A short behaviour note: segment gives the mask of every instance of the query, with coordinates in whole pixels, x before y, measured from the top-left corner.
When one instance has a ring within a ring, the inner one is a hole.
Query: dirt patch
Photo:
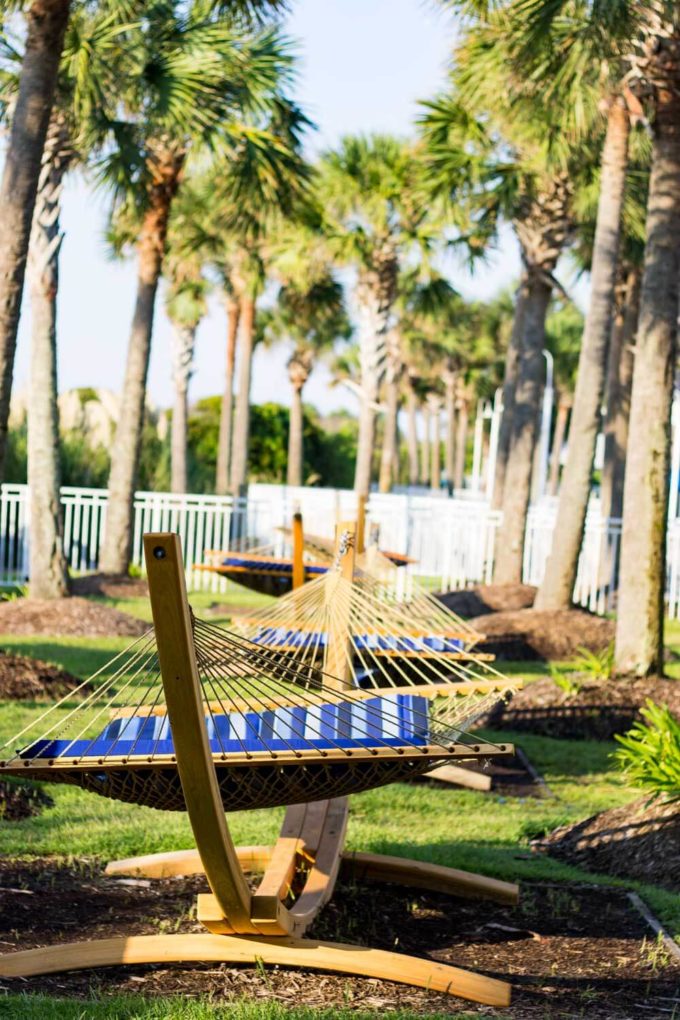
[[[0,653],[0,700],[36,700],[44,699],[55,700],[62,697],[80,686],[82,681],[60,668],[42,661],[18,655]],[[92,688],[83,688],[85,693]]]
[[[0,779],[0,821],[7,822],[19,821],[40,814],[45,807],[52,806],[54,802],[50,796],[39,787],[31,784],[4,779]]]
[[[659,704],[665,704],[680,719],[680,681],[662,678],[628,679],[615,679],[599,682],[583,682],[580,689],[570,694],[559,688],[551,678],[546,677],[529,683],[509,699],[494,706],[484,721],[487,726],[530,732],[563,739],[612,739],[615,734],[625,732],[641,717],[641,710],[648,698]]]
[[[111,607],[77,596],[63,599],[49,600],[22,598],[0,603],[0,633],[16,635],[42,635],[87,637],[106,636],[140,636],[149,629],[149,624]]]
[[[72,595],[83,596],[99,596],[113,599],[136,598],[148,598],[149,591],[147,580],[140,578],[132,578],[127,575],[115,575],[99,573],[95,573],[72,579],[71,584]]]
[[[310,933],[310,937],[357,943],[416,955],[509,979],[514,984],[514,1002],[508,1010],[482,1008],[445,995],[386,982],[286,969],[234,967],[227,964],[120,967],[1,982],[4,987],[26,993],[42,991],[52,995],[85,997],[100,993],[212,995],[221,1003],[241,997],[313,1007],[340,1006],[366,1010],[410,1009],[422,1015],[463,1011],[518,1020],[544,1020],[587,1015],[590,1020],[621,1020],[644,1015],[662,1016],[677,994],[680,964],[652,959],[643,942],[651,933],[622,890],[571,884],[534,883],[523,886],[520,906],[510,907],[385,886],[341,884]],[[48,859],[0,862],[0,936],[3,951],[76,939],[91,939],[118,935],[201,931],[192,913],[195,894],[208,888],[200,877],[133,884],[103,876],[98,868],[84,861],[67,866]]]
[[[646,799],[605,811],[576,824],[561,827],[534,844],[538,848],[590,871],[636,879],[665,887],[674,891],[680,891],[680,804],[657,801],[650,803]]]
[[[204,611],[203,615],[211,617],[230,618],[252,614],[253,610],[252,606],[245,605],[237,602],[212,602]]]
[[[436,597],[453,612],[462,617],[475,617],[485,614],[496,612],[513,611],[530,608],[533,604],[537,590],[535,586],[520,584],[491,584],[439,594]]]
[[[596,652],[607,648],[615,638],[615,622],[589,613],[580,609],[549,611],[522,609],[515,611],[507,611],[477,616],[469,621],[477,631],[487,636],[487,640],[476,647],[481,651],[492,652],[501,660],[511,661],[532,660],[557,661],[569,659],[577,655],[580,646]]]

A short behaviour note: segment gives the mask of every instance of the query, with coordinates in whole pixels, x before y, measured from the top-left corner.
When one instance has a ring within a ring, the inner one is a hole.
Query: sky
[[[297,96],[319,128],[310,139],[310,155],[334,143],[345,133],[378,131],[409,135],[418,110],[418,101],[435,93],[444,81],[445,68],[455,37],[455,20],[432,0],[291,0],[292,10],[285,27],[301,54]],[[93,190],[80,176],[72,175],[65,188],[62,223],[64,238],[61,256],[58,318],[60,391],[81,386],[106,387],[118,392],[122,386],[129,328],[135,296],[135,261],[118,262],[109,257],[103,235],[107,208],[107,195]],[[220,392],[223,375],[226,321],[219,299],[211,298],[209,313],[198,330],[195,372],[191,382],[190,400]],[[451,270],[453,285],[470,297],[488,298],[517,276],[519,265],[516,244],[508,231],[490,261],[471,278],[466,270],[454,265]],[[172,403],[169,329],[162,294],[158,300],[149,377],[150,402],[165,408]],[[252,398],[257,403],[271,400],[289,404],[285,364],[288,355],[283,345],[270,351],[257,351],[254,364]],[[342,386],[330,386],[330,375],[322,365],[313,374],[304,394],[323,414],[342,407],[356,411],[356,398]],[[16,370],[16,392],[28,385],[30,309],[26,300],[21,321]]]

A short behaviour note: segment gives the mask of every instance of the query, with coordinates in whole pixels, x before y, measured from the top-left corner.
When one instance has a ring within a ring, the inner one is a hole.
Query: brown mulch
[[[81,685],[82,681],[61,668],[42,661],[23,656],[0,652],[0,700],[32,700],[46,698],[50,700],[61,698]],[[85,692],[92,688],[82,688]]]
[[[26,818],[40,814],[44,808],[53,805],[53,800],[42,788],[34,785],[7,779],[0,779],[0,820],[4,822],[20,821]]]
[[[438,594],[437,598],[453,612],[462,617],[476,617],[487,613],[519,610],[532,607],[537,590],[535,586],[520,584],[488,584],[465,589]]]
[[[108,636],[140,636],[149,629],[149,624],[117,609],[77,596],[63,599],[45,600],[22,598],[0,603],[0,633],[16,635],[42,635],[87,637]]]
[[[680,681],[665,678],[617,679],[595,682],[584,681],[579,691],[569,695],[557,686],[551,678],[546,677],[528,683],[506,701],[500,702],[492,708],[485,720],[485,724],[498,728],[529,732],[562,739],[612,739],[615,734],[625,732],[641,717],[641,710],[648,698],[659,704],[665,704],[680,719]]]
[[[409,1009],[420,1014],[464,1012],[520,1020],[547,1020],[586,1016],[591,1020],[622,1020],[640,1016],[662,1016],[678,997],[680,963],[653,961],[642,943],[654,936],[621,889],[541,882],[523,885],[520,906],[509,907],[389,886],[339,884],[332,900],[308,934],[313,938],[356,943],[430,958],[510,980],[514,986],[513,1006],[497,1011],[448,996],[390,982],[292,969],[168,964],[154,967],[133,966],[51,975],[16,981],[4,979],[0,987],[23,993],[44,992],[61,997],[124,993],[166,995],[214,996],[220,1004],[240,997],[314,1008],[340,1006],[366,1010]],[[0,943],[3,951],[78,939],[89,940],[119,935],[201,931],[193,910],[195,894],[208,888],[202,878],[132,882],[103,876],[98,867],[86,862],[59,863],[49,859],[0,860]]]
[[[589,871],[636,879],[665,887],[676,892],[680,890],[680,803],[657,801],[651,803],[645,798],[630,804],[607,810],[578,823],[558,828],[535,844],[540,849]]]
[[[607,648],[615,638],[615,622],[579,609],[548,611],[521,609],[477,616],[469,621],[476,630],[487,636],[487,640],[476,647],[481,651],[491,652],[499,658],[507,661],[546,660],[564,660],[576,656],[581,646],[593,651],[601,651]]]
[[[115,599],[134,598],[147,598],[149,593],[147,580],[140,578],[132,578],[127,575],[117,575],[98,573],[84,575],[71,580],[71,590],[73,595],[84,596],[97,596]]]

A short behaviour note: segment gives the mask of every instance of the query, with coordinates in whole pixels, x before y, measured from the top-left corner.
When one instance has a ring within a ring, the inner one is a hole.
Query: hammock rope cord
[[[513,685],[507,680],[432,685],[408,683],[387,689],[345,688],[320,668],[252,642],[212,622],[193,619],[193,636],[209,740],[225,809],[276,805],[362,790],[422,772],[449,757],[480,753],[480,741],[467,733],[466,726]],[[185,806],[177,772],[153,630],[143,636],[0,747],[0,772],[79,785],[102,795],[155,807],[182,810]],[[335,578],[341,608],[349,597],[341,578]],[[504,745],[483,744],[482,754],[502,750]]]

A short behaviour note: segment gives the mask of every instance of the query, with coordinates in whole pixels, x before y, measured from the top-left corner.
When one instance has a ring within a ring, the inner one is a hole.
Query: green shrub
[[[665,705],[660,706],[648,699],[642,713],[647,723],[637,722],[627,734],[615,736],[621,746],[613,755],[629,781],[634,785],[650,793],[652,799],[663,796],[670,801],[680,800],[680,725]]]

